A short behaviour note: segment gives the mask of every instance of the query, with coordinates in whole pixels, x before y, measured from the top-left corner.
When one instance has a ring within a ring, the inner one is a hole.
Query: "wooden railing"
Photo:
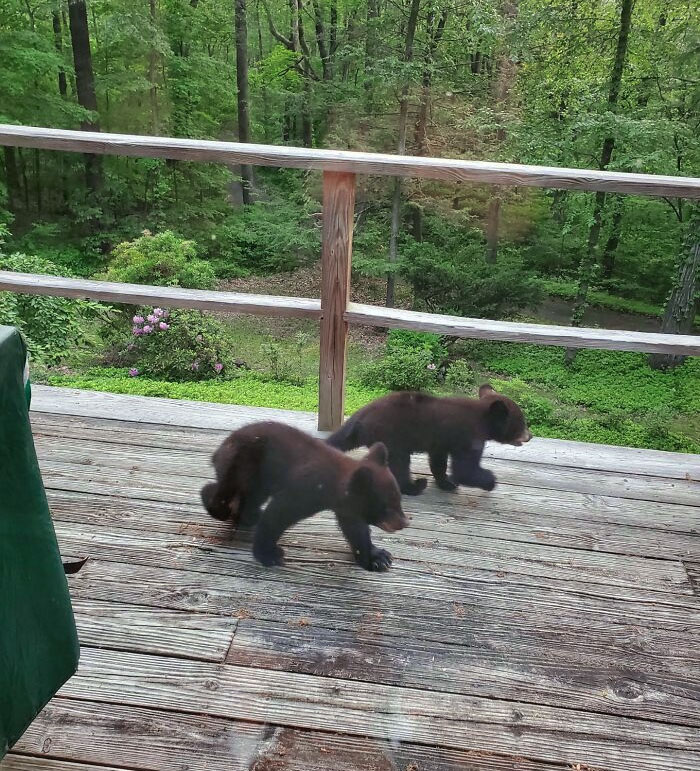
[[[613,192],[657,196],[700,198],[700,179],[693,178],[574,169],[339,151],[75,131],[7,125],[0,125],[0,145],[88,153],[314,169],[323,171],[322,287],[320,299],[274,296],[124,284],[0,271],[0,289],[23,293],[83,298],[133,304],[157,303],[170,306],[293,317],[314,318],[320,320],[319,430],[332,430],[343,421],[347,329],[349,323],[435,332],[460,337],[526,342],[574,347],[700,355],[700,336],[647,333],[473,319],[352,303],[349,299],[356,174],[413,176],[451,181]]]

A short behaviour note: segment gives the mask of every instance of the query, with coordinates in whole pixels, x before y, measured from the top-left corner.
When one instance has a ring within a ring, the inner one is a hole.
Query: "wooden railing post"
[[[355,173],[323,172],[323,206],[322,263],[320,343],[318,430],[335,430],[341,425],[344,415],[344,404],[347,328],[344,316],[349,299],[355,192]]]

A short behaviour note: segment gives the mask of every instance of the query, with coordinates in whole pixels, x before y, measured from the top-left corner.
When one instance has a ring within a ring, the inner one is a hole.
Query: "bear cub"
[[[480,465],[485,442],[489,440],[519,446],[533,438],[522,411],[515,402],[496,392],[489,384],[480,386],[478,399],[436,397],[419,392],[392,393],[373,402],[358,411],[337,431],[326,440],[330,446],[345,451],[383,441],[389,451],[389,466],[404,494],[419,495],[427,485],[427,479],[412,480],[410,472],[411,453],[427,452],[431,471],[439,488],[454,491],[458,485],[472,486],[489,491],[495,487],[496,479],[493,473]],[[451,458],[451,476],[447,475],[448,458]]]
[[[387,465],[387,449],[382,443],[373,443],[367,455],[360,461],[354,460],[323,442],[287,425],[274,422],[258,422],[234,431],[219,447],[213,457],[217,481],[205,485],[200,492],[204,506],[213,517],[254,528],[253,551],[255,558],[265,566],[282,564],[284,551],[277,543],[284,531],[297,522],[322,510],[333,510],[339,526],[351,548],[356,562],[366,570],[379,571],[388,569],[392,562],[391,553],[372,544],[369,525],[374,525],[388,532],[400,530],[409,523],[402,509],[399,488]]]

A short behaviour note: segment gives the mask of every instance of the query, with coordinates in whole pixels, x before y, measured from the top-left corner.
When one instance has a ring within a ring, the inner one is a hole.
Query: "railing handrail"
[[[273,166],[358,174],[420,177],[455,182],[483,183],[510,186],[528,186],[660,196],[700,198],[700,178],[479,161],[283,146],[82,131],[0,124],[0,145],[86,153],[159,158],[188,161]]]
[[[437,332],[462,337],[527,342],[583,348],[641,351],[681,355],[700,355],[700,336],[571,327],[465,318],[350,303],[349,294],[356,174],[375,174],[424,177],[457,182],[471,182],[501,185],[520,185],[665,196],[700,198],[700,179],[456,160],[221,142],[74,131],[0,124],[0,145],[89,153],[315,169],[323,171],[323,199],[322,276],[320,300],[167,287],[145,286],[0,271],[0,290],[68,297],[80,297],[131,304],[155,303],[212,310],[314,318],[320,321],[319,430],[335,430],[343,419],[347,334],[348,323]]]
[[[692,355],[700,355],[700,336],[577,327],[461,317],[349,302],[343,314],[344,321],[352,324],[424,331],[456,337],[499,340],[581,348]],[[319,299],[143,285],[70,278],[41,274],[29,274],[0,270],[0,291],[11,291],[22,294],[57,296],[138,305],[154,304],[220,312],[244,313],[269,316],[320,319],[323,315]]]

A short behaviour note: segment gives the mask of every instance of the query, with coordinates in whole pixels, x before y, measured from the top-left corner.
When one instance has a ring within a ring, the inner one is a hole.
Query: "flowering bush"
[[[131,377],[144,376],[169,380],[202,380],[228,376],[233,368],[231,361],[230,349],[225,338],[225,328],[216,319],[196,311],[175,310],[171,311],[157,307],[135,314],[131,320],[130,338],[122,354],[125,363],[132,365],[128,371]]]

